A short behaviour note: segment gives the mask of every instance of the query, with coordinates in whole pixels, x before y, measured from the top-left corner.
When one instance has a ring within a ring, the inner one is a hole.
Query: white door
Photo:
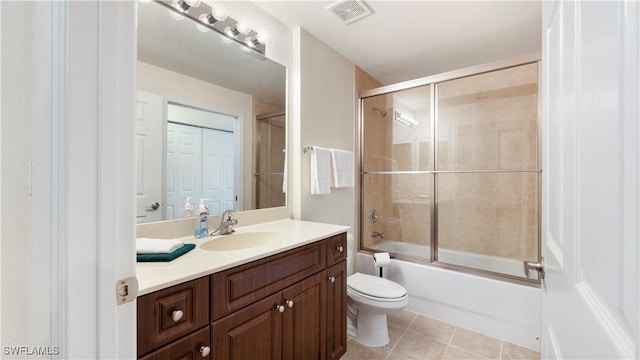
[[[162,161],[163,145],[163,100],[161,95],[141,91],[137,91],[136,121],[136,145],[137,163],[136,170],[136,223],[144,222],[161,221],[164,209],[162,191],[164,174]]]
[[[197,209],[202,197],[202,129],[198,127],[172,123],[167,123],[167,200],[166,219],[172,219],[181,217],[182,206],[185,202],[187,197],[191,198],[191,202],[196,206],[193,208],[194,214]]]
[[[542,251],[546,264],[546,277],[542,286],[541,358],[639,358],[639,229],[639,121],[640,115],[639,96],[639,3],[635,1],[619,2],[562,2],[543,2],[543,75],[542,137],[543,141],[542,236]]]
[[[209,129],[203,129],[203,197],[208,199],[208,205],[210,213],[215,214],[222,213],[227,210],[235,210],[234,173],[234,160],[235,154],[234,149],[235,145],[234,141],[235,137],[234,133]]]

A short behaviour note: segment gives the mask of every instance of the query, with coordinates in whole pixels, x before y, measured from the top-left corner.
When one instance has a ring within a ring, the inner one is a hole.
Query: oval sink
[[[281,242],[285,238],[284,233],[279,232],[261,231],[257,232],[234,233],[227,235],[222,235],[206,242],[200,245],[200,249],[211,251],[226,251],[241,250],[275,244]]]

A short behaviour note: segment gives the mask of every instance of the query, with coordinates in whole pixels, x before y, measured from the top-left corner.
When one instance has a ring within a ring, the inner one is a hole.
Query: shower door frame
[[[437,197],[438,183],[438,174],[465,173],[537,173],[537,212],[538,222],[537,247],[539,261],[541,254],[541,229],[541,179],[542,166],[541,151],[541,139],[540,104],[539,95],[541,91],[541,52],[533,53],[443,73],[407,81],[364,91],[359,94],[358,103],[358,132],[357,145],[359,153],[359,174],[360,188],[358,194],[359,217],[358,222],[360,235],[358,243],[358,250],[367,253],[373,253],[375,249],[364,247],[363,237],[364,223],[366,215],[364,209],[364,176],[368,174],[433,174],[432,199],[430,206],[430,252],[427,261],[414,257],[401,254],[391,254],[396,259],[420,263],[466,273],[478,275],[504,281],[536,287],[541,287],[541,278],[533,279],[460,265],[445,263],[438,261],[437,221],[438,217],[438,201]],[[438,146],[436,137],[437,133],[437,88],[436,84],[448,81],[534,63],[537,65],[538,80],[536,125],[537,131],[537,169],[515,170],[437,170],[437,156]],[[364,171],[364,100],[371,97],[390,94],[400,91],[429,85],[430,89],[430,111],[431,142],[429,158],[434,170],[412,171]]]

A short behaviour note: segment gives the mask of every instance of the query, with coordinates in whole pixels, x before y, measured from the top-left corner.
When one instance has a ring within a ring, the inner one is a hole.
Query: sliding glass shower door
[[[538,102],[538,63],[533,62],[480,73],[438,77],[437,81],[410,88],[364,97],[361,102],[362,189],[361,194],[361,248],[372,251],[387,251],[399,258],[488,273],[498,274],[513,278],[524,278],[523,261],[537,261],[539,256],[539,171],[537,106]]]
[[[433,130],[431,98],[432,86],[428,85],[369,98],[363,100],[363,159],[362,163],[363,177],[362,209],[365,219],[362,226],[363,232],[361,237],[364,247],[389,252],[419,261],[428,261],[432,235],[433,187]]]

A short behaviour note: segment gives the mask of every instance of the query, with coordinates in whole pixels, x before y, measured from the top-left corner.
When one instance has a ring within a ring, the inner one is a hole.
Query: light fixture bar
[[[265,59],[266,48],[266,44],[255,30],[253,30],[241,22],[239,22],[229,16],[218,6],[211,7],[205,3],[198,0],[154,0],[155,2],[166,7],[167,9],[192,20],[200,27],[207,28],[224,36],[231,42],[235,42],[249,53],[261,59]],[[231,30],[228,33],[225,29]]]

